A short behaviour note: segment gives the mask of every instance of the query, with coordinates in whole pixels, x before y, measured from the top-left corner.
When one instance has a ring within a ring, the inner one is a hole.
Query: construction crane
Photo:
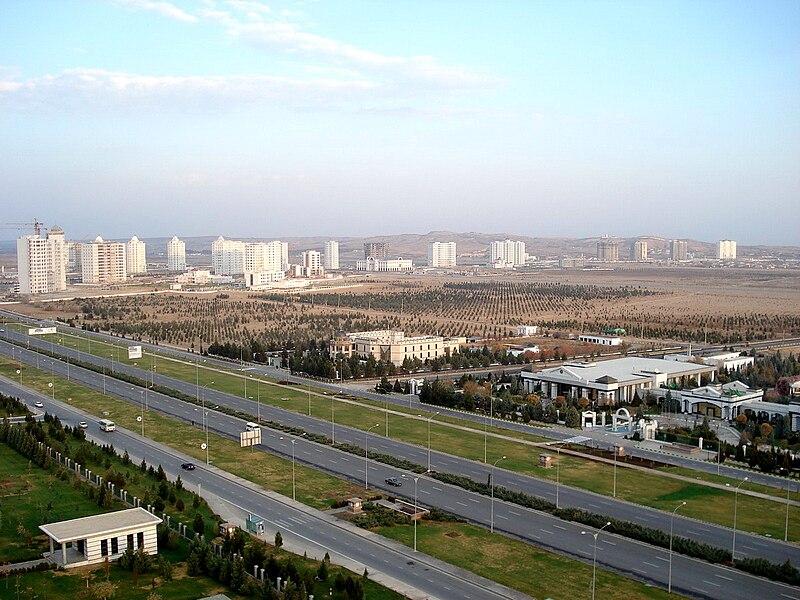
[[[33,222],[20,222],[4,223],[5,227],[0,227],[0,229],[10,229],[19,230],[28,228],[32,227],[35,235],[39,236],[41,233],[41,229],[45,224],[39,221],[35,218]]]

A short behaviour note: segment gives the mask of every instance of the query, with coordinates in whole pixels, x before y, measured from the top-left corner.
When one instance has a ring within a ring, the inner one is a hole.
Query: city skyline
[[[359,236],[422,232],[488,230],[528,236],[631,237],[657,229],[665,238],[735,239],[741,244],[796,244],[793,225],[800,213],[800,178],[795,167],[800,151],[800,44],[797,40],[800,6],[786,2],[701,4],[507,2],[498,5],[431,3],[333,3],[123,0],[103,2],[12,2],[4,6],[0,63],[0,123],[5,222],[30,221],[35,215],[72,233],[72,239],[152,237],[208,235],[211,227],[242,237]],[[19,232],[5,231],[1,238],[14,239]]]

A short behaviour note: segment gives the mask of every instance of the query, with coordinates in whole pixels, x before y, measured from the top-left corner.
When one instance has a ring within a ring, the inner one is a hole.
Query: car
[[[41,401],[36,401],[34,404],[35,407],[38,408],[43,408],[44,405],[43,404]]]
[[[385,479],[386,483],[391,486],[398,487],[402,486],[402,481],[400,480],[396,477],[389,477]]]
[[[188,462],[187,463],[183,463],[181,464],[181,468],[185,470],[193,470],[197,467],[194,463]]]
[[[88,427],[88,423],[84,421],[82,421],[78,424],[81,429],[87,429]]]

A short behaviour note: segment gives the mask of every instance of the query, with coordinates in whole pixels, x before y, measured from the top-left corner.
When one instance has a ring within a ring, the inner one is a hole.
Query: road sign
[[[240,433],[240,446],[243,447],[255,446],[261,443],[261,428],[252,430],[244,431]]]

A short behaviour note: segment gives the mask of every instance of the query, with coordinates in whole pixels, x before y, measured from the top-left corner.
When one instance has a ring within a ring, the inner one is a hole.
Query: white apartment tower
[[[323,265],[325,270],[339,270],[339,245],[338,241],[331,240],[326,242],[324,246],[324,260]]]
[[[173,236],[167,244],[167,266],[169,271],[178,271],[182,272],[186,270],[186,261],[185,242],[181,240],[176,236]]]
[[[456,266],[456,242],[437,242],[428,243],[428,266],[432,267],[451,268]]]
[[[223,236],[219,236],[212,244],[212,266],[215,274],[220,275],[236,275],[244,273],[245,269],[245,246],[244,242],[231,240],[226,240]]]
[[[491,243],[490,254],[490,262],[498,266],[515,266],[524,265],[527,259],[527,255],[525,247],[525,243],[520,241],[505,240],[503,241],[495,241]]]
[[[139,240],[137,236],[133,236],[126,244],[126,265],[128,275],[143,274],[147,272],[146,261],[146,244]]]
[[[106,242],[99,236],[92,242],[81,245],[82,283],[98,284],[117,283],[125,281],[127,277],[126,258],[126,244],[119,242]]]
[[[248,243],[244,244],[244,272],[275,272],[288,270],[288,243],[277,241],[268,242]]]
[[[35,294],[55,292],[66,290],[66,246],[64,240],[64,230],[57,226],[49,229],[45,237],[38,235],[20,237],[17,241],[17,255],[19,290],[21,294]]]
[[[631,260],[639,262],[647,261],[647,257],[648,251],[647,241],[641,240],[637,240],[632,244],[631,251]]]
[[[737,248],[736,241],[730,240],[721,240],[717,242],[717,259],[732,260],[737,258]]]
[[[301,265],[304,276],[322,276],[324,272],[322,265],[321,254],[317,251],[310,250],[302,252],[301,257]]]
[[[688,252],[688,243],[683,240],[671,240],[670,245],[670,259],[673,261],[682,261],[687,260]]]

